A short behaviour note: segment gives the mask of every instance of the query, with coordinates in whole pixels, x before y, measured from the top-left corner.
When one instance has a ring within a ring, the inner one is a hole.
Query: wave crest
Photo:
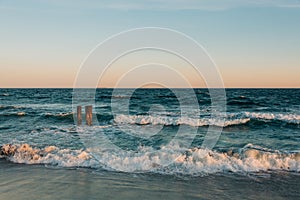
[[[205,117],[201,118],[179,117],[158,115],[126,115],[122,114],[114,116],[114,122],[118,124],[126,124],[149,125],[161,125],[172,126],[185,125],[197,127],[213,125],[214,126],[218,126],[225,127],[235,125],[240,125],[245,124],[253,120],[271,120],[269,121],[277,120],[282,121],[288,123],[296,124],[300,124],[300,115],[292,114],[259,113],[253,112],[245,112],[241,113],[229,113],[226,115],[221,115],[216,118],[209,118]]]
[[[265,113],[249,112],[245,112],[244,115],[252,119],[272,120],[276,120],[283,121],[289,123],[300,124],[300,115],[295,114],[291,114],[273,113]]]
[[[114,119],[114,123],[127,124],[148,125],[150,124],[155,125],[163,125],[172,126],[185,125],[197,127],[213,125],[214,126],[219,126],[224,127],[232,125],[244,124],[250,121],[250,118],[236,119],[230,119],[223,121],[223,119],[219,119],[205,118],[199,119],[184,117],[176,117],[160,116],[132,115],[126,115],[120,114],[122,115],[116,115]]]
[[[136,169],[136,172],[151,172],[165,174],[178,174],[198,176],[198,175],[227,172],[232,172],[243,173],[276,170],[283,170],[287,171],[300,172],[300,152],[289,153],[269,150],[249,144],[242,148],[236,151],[229,150],[226,152],[219,152],[206,149],[195,148],[182,152],[178,158],[177,153],[181,151],[179,147],[175,146],[170,149],[163,148],[162,152],[155,156],[151,152],[151,148],[147,147],[141,147],[141,152],[138,156],[132,157],[128,155],[118,155],[119,152],[109,152],[106,150],[100,150],[104,161],[110,164],[121,166],[125,169]],[[79,167],[102,168],[111,169],[102,164],[91,155],[96,151],[91,149],[85,150],[80,150],[60,149],[54,146],[50,146],[43,148],[34,148],[27,144],[5,144],[0,149],[0,155],[13,162],[29,164],[47,164],[64,167]],[[174,157],[174,162],[168,166],[159,166],[158,161],[167,157]]]
[[[16,163],[33,164],[48,164],[55,165],[63,167],[90,167],[92,166],[90,162],[91,161],[91,157],[88,153],[83,150],[79,150],[61,149],[55,146],[48,146],[42,149],[33,147],[28,144],[6,144],[1,147],[0,152],[0,156],[4,157],[11,161]]]

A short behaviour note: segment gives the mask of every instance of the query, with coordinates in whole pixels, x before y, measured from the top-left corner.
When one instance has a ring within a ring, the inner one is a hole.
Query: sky
[[[201,0],[97,0],[84,1],[80,0],[0,0],[0,88],[25,88],[29,87],[40,88],[72,88],[81,65],[88,55],[97,45],[113,35],[130,29],[146,27],[160,27],[175,30],[187,35],[203,46],[218,68],[224,83],[225,87],[244,88],[300,88],[300,0],[294,0]],[[205,81],[193,77],[194,71],[187,66],[187,64],[171,56],[160,54],[161,58],[169,61],[169,64],[182,69],[193,87],[205,87]],[[120,73],[120,68],[133,62],[136,56],[130,55],[126,58],[115,63],[115,70],[108,71],[103,87],[113,87],[115,82],[111,82],[114,74]],[[162,70],[165,74],[162,79],[172,79],[171,74]],[[135,74],[137,79],[143,79],[148,73]],[[173,87],[181,87],[178,81]],[[147,58],[158,58],[152,54]]]

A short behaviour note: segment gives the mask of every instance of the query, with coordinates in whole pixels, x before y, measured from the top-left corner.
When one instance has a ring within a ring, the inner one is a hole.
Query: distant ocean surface
[[[107,198],[120,199],[124,198],[165,199],[225,198],[240,199],[299,199],[300,169],[300,89],[226,89],[227,103],[227,111],[214,118],[209,115],[212,109],[209,91],[205,89],[194,89],[199,105],[200,115],[193,115],[194,110],[188,110],[188,117],[182,118],[179,101],[170,89],[138,89],[130,96],[123,95],[113,96],[113,89],[97,89],[95,100],[96,104],[95,111],[100,125],[88,127],[84,125],[79,128],[74,124],[74,114],[72,110],[72,89],[0,89],[0,198],[22,199],[21,191],[25,194],[24,199],[44,198],[96,199]],[[163,149],[177,133],[180,126],[189,138],[189,129],[197,130],[190,147],[186,150],[168,166],[157,165],[157,160],[172,157],[181,150],[179,144],[155,157],[148,153],[147,149]],[[142,152],[138,158],[112,156],[114,152],[106,153],[107,149],[86,147],[81,137],[96,137],[99,131],[103,132],[115,145],[125,150]],[[209,126],[222,126],[223,130],[218,141],[212,150],[200,148]],[[116,102],[127,97],[130,101],[129,114],[112,115],[111,102]],[[146,136],[142,137],[124,132],[118,127],[124,127],[128,130],[136,126]],[[147,131],[153,130],[157,127],[162,127],[158,134],[147,136]],[[110,167],[110,164],[123,167],[127,172],[118,171]],[[93,156],[94,150],[103,155],[103,162]],[[162,105],[155,112],[150,109],[154,105]],[[33,191],[32,185],[44,187]],[[226,115],[224,124],[220,123],[220,119]],[[56,186],[60,187],[59,192],[54,191]],[[69,188],[64,189],[66,183]],[[53,193],[49,193],[52,187]]]

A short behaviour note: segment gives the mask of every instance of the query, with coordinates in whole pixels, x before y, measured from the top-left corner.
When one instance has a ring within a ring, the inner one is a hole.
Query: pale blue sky
[[[1,69],[0,80],[0,87],[72,87],[76,73],[82,61],[94,47],[108,37],[121,31],[139,27],[151,26],[170,28],[185,33],[203,45],[220,69],[226,87],[300,87],[300,1],[294,0],[288,1],[273,0],[255,1],[227,0],[223,1],[215,0],[211,1],[203,0],[157,0],[113,1],[53,0],[30,0],[26,1],[18,0],[0,0],[0,65]]]

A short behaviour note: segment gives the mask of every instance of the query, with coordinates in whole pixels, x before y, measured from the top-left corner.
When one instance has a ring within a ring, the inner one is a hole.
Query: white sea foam
[[[75,113],[72,112],[69,112],[65,113],[47,113],[44,115],[49,116],[62,117],[71,116]]]
[[[47,164],[64,167],[93,167],[93,161],[87,152],[80,150],[60,149],[54,146],[48,146],[42,149],[34,148],[27,144],[19,144],[13,145],[7,144],[2,146],[2,154],[7,157],[7,159],[11,161],[16,163],[35,164]]]
[[[9,160],[17,163],[36,164],[45,164],[63,167],[80,167],[103,168],[110,170],[107,166],[114,166],[119,169],[132,172],[152,172],[166,174],[174,174],[199,175],[223,172],[232,172],[243,173],[264,171],[273,170],[283,170],[287,171],[300,172],[300,152],[289,153],[285,153],[277,151],[267,151],[267,149],[261,148],[250,144],[236,152],[229,151],[222,153],[205,149],[194,148],[184,152],[176,145],[170,149],[162,147],[160,153],[154,154],[151,147],[140,147],[138,156],[134,156],[130,153],[121,154],[120,152],[111,152],[107,150],[94,149],[80,150],[61,149],[54,146],[49,146],[41,149],[32,147],[27,144],[17,144],[15,145],[2,145],[1,153]],[[161,166],[162,161],[167,158],[175,161],[168,166]],[[101,160],[103,164],[93,157],[97,150],[97,155],[101,155]]]
[[[18,112],[17,115],[20,116],[25,116],[27,114],[24,112]]]
[[[184,117],[180,117],[158,116],[154,116],[148,115],[150,116],[142,115],[121,115],[123,114],[115,116],[114,121],[117,123],[124,124],[132,124],[145,125],[149,124],[156,125],[187,125],[196,127],[212,125],[217,126],[221,126],[226,127],[226,126],[242,124],[246,123],[251,120],[249,118],[235,119],[228,119],[224,121],[220,118],[212,119],[214,118],[200,118],[200,119]]]
[[[295,114],[291,114],[273,113],[267,113],[249,112],[245,112],[244,115],[252,119],[256,119],[273,120],[278,120],[290,123],[300,124],[300,115]]]
[[[220,116],[215,118],[210,118],[204,117],[200,118],[180,117],[169,116],[161,115],[125,115],[121,114],[114,117],[114,122],[118,124],[129,124],[146,125],[150,124],[155,125],[187,125],[196,127],[207,126],[211,125],[224,127],[234,125],[245,124],[252,120],[278,120],[283,121],[289,123],[300,124],[300,115],[294,114],[268,113],[246,112],[239,113],[228,113],[227,116],[224,114],[220,114]]]

